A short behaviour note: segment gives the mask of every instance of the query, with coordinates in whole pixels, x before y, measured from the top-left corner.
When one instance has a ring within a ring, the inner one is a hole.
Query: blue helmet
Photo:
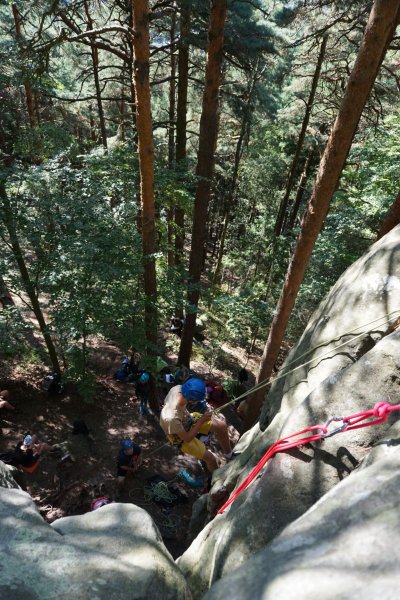
[[[206,386],[204,381],[198,378],[190,378],[183,383],[181,390],[182,394],[187,401],[200,401],[205,398],[206,390]]]
[[[125,357],[121,362],[122,365],[124,366],[128,366],[130,363],[129,359]]]
[[[148,373],[147,372],[143,372],[140,377],[139,380],[141,383],[145,383],[148,382],[150,377]]]
[[[134,447],[134,443],[132,440],[128,439],[124,439],[121,443],[122,448],[125,450],[129,449]]]

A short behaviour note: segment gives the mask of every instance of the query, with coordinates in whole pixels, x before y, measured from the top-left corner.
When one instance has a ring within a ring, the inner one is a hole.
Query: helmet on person
[[[148,382],[150,377],[148,373],[147,372],[143,372],[139,378],[139,382],[144,383]]]
[[[121,362],[122,365],[124,366],[128,366],[130,363],[129,359],[126,356]]]
[[[124,439],[121,443],[122,448],[125,450],[129,449],[134,447],[134,443],[132,440],[128,439]]]
[[[196,378],[190,378],[183,383],[181,390],[183,397],[188,401],[200,401],[204,399],[206,392],[206,387],[205,383],[202,379]]]
[[[32,436],[28,434],[29,435],[26,435],[23,441],[23,443],[25,446],[29,446],[33,444],[33,440]]]

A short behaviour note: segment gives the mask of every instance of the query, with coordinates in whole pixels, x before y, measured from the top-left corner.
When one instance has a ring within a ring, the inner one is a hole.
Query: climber
[[[190,414],[187,408],[188,404],[204,400],[206,391],[205,382],[198,378],[190,378],[181,385],[174,386],[167,395],[160,417],[160,424],[171,444],[179,447],[185,453],[205,462],[210,473],[218,467],[216,456],[210,451],[205,446],[196,436],[200,434],[206,435],[210,432],[214,432],[228,461],[232,456],[231,446],[226,423],[222,416],[215,417],[209,412],[204,414],[196,413]]]

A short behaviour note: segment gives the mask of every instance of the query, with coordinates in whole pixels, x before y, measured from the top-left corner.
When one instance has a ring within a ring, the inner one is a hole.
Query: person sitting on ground
[[[5,408],[10,410],[14,410],[15,408],[9,401],[9,397],[10,395],[8,390],[4,390],[0,392],[0,409]]]
[[[218,466],[217,460],[214,454],[205,447],[204,443],[197,439],[198,434],[208,435],[209,431],[215,433],[226,458],[230,459],[232,454],[226,421],[221,416],[215,417],[209,412],[202,415],[198,413],[190,414],[187,408],[188,404],[204,400],[206,391],[205,382],[198,378],[190,378],[182,385],[177,385],[172,388],[165,399],[165,403],[160,416],[160,424],[170,443],[179,447],[183,452],[203,461],[210,472],[214,471]]]
[[[117,458],[117,496],[120,494],[125,483],[125,479],[129,472],[136,472],[140,466],[142,458],[141,455],[141,447],[130,439],[123,439]]]
[[[31,467],[37,463],[45,452],[56,450],[58,446],[52,446],[45,442],[40,442],[36,435],[32,435],[28,433],[24,437],[24,439],[17,444],[15,450],[15,460],[17,464],[27,468]]]

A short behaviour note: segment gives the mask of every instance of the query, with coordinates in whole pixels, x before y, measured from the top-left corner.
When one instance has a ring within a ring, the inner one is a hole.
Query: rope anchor
[[[378,403],[371,409],[362,411],[358,413],[344,417],[335,416],[330,418],[324,426],[320,425],[313,425],[279,440],[272,444],[257,464],[245,479],[231,495],[225,503],[217,512],[218,515],[222,514],[233,502],[257,477],[265,465],[276,453],[286,451],[293,448],[320,441],[332,436],[340,432],[354,430],[384,423],[392,412],[396,411],[400,411],[400,404],[392,405],[383,401]],[[330,424],[336,421],[342,421],[341,425],[337,427],[330,432],[327,429]],[[293,438],[299,438],[294,441]]]
[[[321,428],[321,438],[326,439],[346,430],[350,424],[344,420],[344,417],[337,416],[333,416],[328,420],[323,428]],[[327,430],[329,426],[332,422],[338,422],[342,420],[342,424],[337,427],[329,432]]]

